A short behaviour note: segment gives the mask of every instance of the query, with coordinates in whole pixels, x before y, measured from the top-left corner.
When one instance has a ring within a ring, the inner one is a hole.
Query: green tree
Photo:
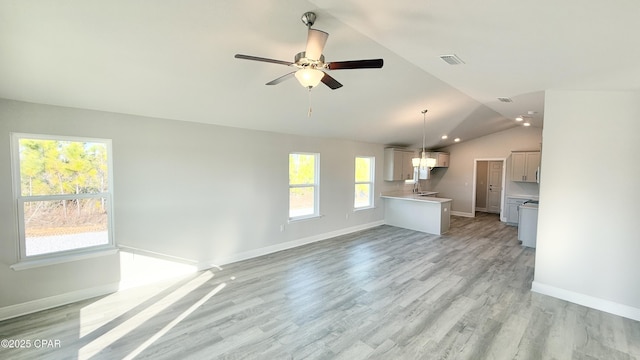
[[[25,196],[94,193],[105,191],[108,187],[107,179],[108,170],[106,145],[101,143],[87,143],[76,141],[63,141],[40,139],[20,139],[20,160],[21,194]],[[77,211],[80,215],[82,200],[74,199]],[[65,219],[67,215],[67,200],[61,200]],[[104,198],[101,211],[104,211]]]
[[[363,157],[356,157],[355,162],[355,182],[367,182],[371,181],[370,176],[371,178],[371,159]]]
[[[313,184],[315,180],[315,156],[312,154],[289,154],[289,183],[298,185],[303,184]]]
[[[31,196],[35,194],[46,194],[49,192],[47,188],[48,187],[43,177],[45,169],[43,153],[43,149],[40,143],[34,140],[22,140],[20,144],[20,158],[21,194],[24,196]]]

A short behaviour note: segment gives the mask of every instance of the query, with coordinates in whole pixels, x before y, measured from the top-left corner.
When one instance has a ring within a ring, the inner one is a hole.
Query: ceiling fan
[[[329,70],[337,70],[371,68],[382,68],[383,64],[383,59],[373,59],[331,62],[326,62],[322,52],[326,43],[329,34],[323,31],[311,28],[316,19],[316,14],[312,12],[307,12],[302,15],[301,21],[308,27],[308,34],[306,47],[305,51],[295,55],[293,62],[272,59],[240,54],[236,54],[234,58],[279,64],[297,68],[297,70],[286,74],[265,84],[268,85],[275,85],[293,77],[297,78],[301,85],[309,89],[313,88],[321,82],[330,88],[334,90],[344,86],[324,71]]]

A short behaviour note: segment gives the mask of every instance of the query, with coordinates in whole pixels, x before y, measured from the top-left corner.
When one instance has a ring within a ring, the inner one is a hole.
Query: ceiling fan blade
[[[321,78],[322,83],[323,83],[333,90],[337,89],[344,86],[332,77],[326,73],[325,73],[322,79]]]
[[[272,63],[284,65],[289,66],[293,65],[293,63],[288,61],[277,60],[273,59],[259,57],[247,55],[240,54],[236,54],[234,57],[240,59],[250,60],[257,61]]]
[[[294,71],[277,78],[265,84],[268,85],[276,85],[284,81],[294,77],[295,71]]]
[[[383,59],[368,59],[366,60],[342,61],[328,63],[327,67],[331,70],[351,69],[372,68],[383,68]]]
[[[308,33],[307,43],[305,53],[305,58],[313,60],[320,60],[321,55],[327,40],[329,34],[323,31],[309,28]]]

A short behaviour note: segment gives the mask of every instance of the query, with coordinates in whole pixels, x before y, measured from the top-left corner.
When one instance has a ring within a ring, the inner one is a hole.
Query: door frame
[[[475,217],[476,210],[477,179],[477,167],[479,161],[502,161],[502,188],[500,202],[501,203],[500,210],[500,220],[504,222],[506,221],[506,217],[504,217],[504,208],[506,188],[506,158],[475,158],[474,161],[472,186],[471,211],[472,217]]]

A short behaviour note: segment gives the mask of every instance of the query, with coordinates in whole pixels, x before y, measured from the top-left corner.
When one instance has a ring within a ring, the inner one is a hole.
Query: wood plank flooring
[[[500,223],[496,215],[478,213],[476,218],[452,217],[451,231],[441,237],[387,226],[383,226],[229,265],[170,282],[130,290],[0,322],[0,339],[31,339],[31,348],[15,349],[0,348],[0,359],[360,359],[640,359],[640,323],[531,292],[535,250],[521,247],[517,240],[517,229]],[[59,347],[54,343],[36,344],[36,339],[59,340]]]

